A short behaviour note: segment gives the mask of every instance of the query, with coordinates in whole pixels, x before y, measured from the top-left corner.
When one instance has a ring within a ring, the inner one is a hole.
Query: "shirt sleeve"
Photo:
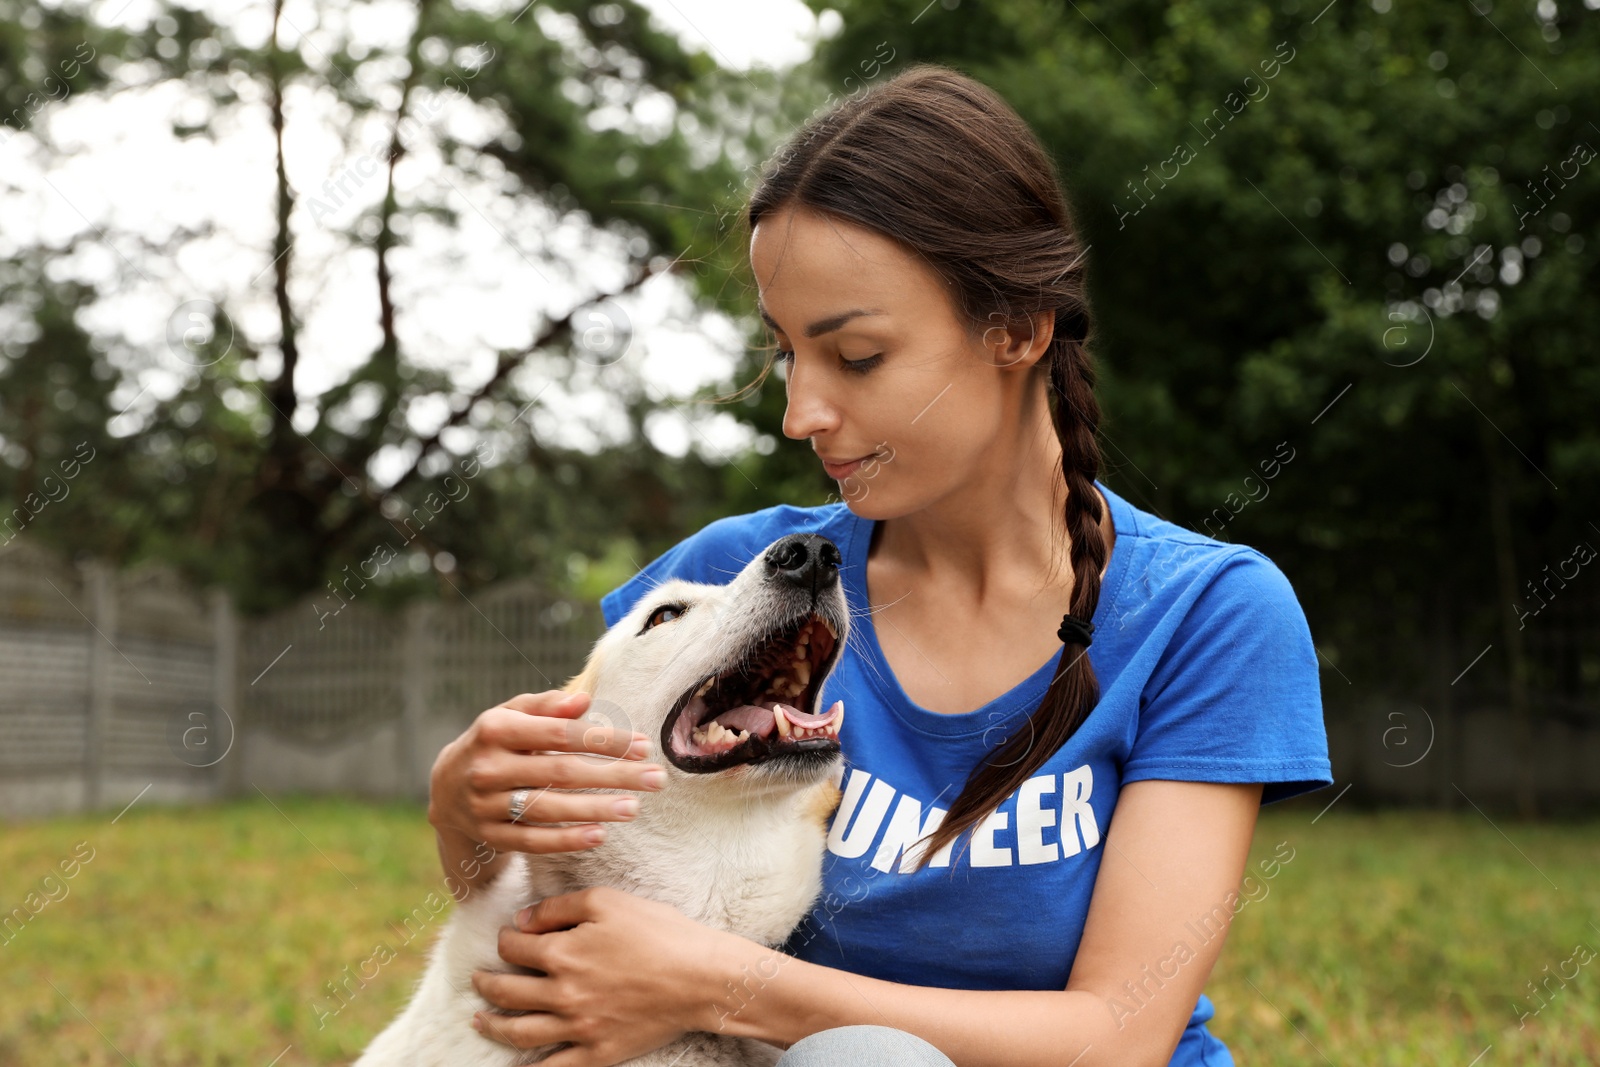
[[[1322,708],[1318,660],[1306,618],[1289,581],[1277,566],[1255,549],[1244,548],[1225,558],[1185,614],[1150,678],[1142,697],[1137,731],[1122,780],[1165,779],[1227,783],[1264,782],[1263,805],[1306,793],[1333,784]]]

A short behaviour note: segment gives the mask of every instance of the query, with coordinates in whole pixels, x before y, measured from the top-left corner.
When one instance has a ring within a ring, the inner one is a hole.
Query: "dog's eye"
[[[657,608],[649,617],[644,628],[641,633],[660,623],[671,621],[685,612],[687,606],[679,604],[669,604]]]

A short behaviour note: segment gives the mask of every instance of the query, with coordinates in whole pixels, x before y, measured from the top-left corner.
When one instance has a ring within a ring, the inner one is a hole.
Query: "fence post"
[[[1460,760],[1465,748],[1460,732],[1465,720],[1459,712],[1453,680],[1449,678],[1455,660],[1453,623],[1457,615],[1452,609],[1452,592],[1448,586],[1440,586],[1435,592],[1431,626],[1432,660],[1431,681],[1437,713],[1434,736],[1437,753],[1433,760],[1434,802],[1441,810],[1452,811],[1460,806],[1460,796],[1454,783],[1462,779]]]
[[[434,657],[432,634],[433,603],[422,601],[409,604],[405,610],[405,635],[402,643],[403,655],[402,675],[403,679],[402,710],[399,734],[400,742],[400,794],[404,796],[426,798],[428,789],[429,765],[424,763],[423,736],[433,693]]]
[[[117,654],[114,647],[117,619],[114,574],[110,566],[99,560],[85,562],[82,568],[89,607],[90,631],[86,636],[89,643],[88,702],[85,738],[84,791],[86,810],[95,810],[102,802],[105,771],[105,750],[113,709],[113,667],[111,657]]]
[[[230,726],[227,749],[218,772],[222,794],[231,796],[241,794],[244,784],[243,756],[244,709],[239,697],[238,674],[238,624],[227,590],[216,588],[209,592],[214,643],[213,651],[212,700]]]

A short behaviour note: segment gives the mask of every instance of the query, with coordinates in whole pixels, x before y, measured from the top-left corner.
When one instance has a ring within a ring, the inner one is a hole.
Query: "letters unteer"
[[[969,848],[962,853],[972,868],[1002,867],[1057,862],[1099,845],[1101,834],[1090,800],[1094,777],[1087,763],[1072,771],[1031,776],[1015,791],[1016,825],[1013,833],[1009,824],[1011,813],[997,809],[973,830]],[[870,866],[882,872],[910,873],[920,859],[927,838],[937,829],[948,812],[903,792],[858,767],[852,767],[826,843],[829,851],[843,858],[861,857],[877,844]],[[949,867],[953,841],[937,852],[928,867]],[[995,835],[1007,831],[1001,841]]]

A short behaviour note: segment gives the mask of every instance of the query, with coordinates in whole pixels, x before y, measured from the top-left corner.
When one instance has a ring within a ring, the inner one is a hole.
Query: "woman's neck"
[[[1060,469],[1062,451],[1048,419],[1027,434],[997,444],[998,451],[975,466],[983,474],[920,510],[877,523],[868,558],[889,563],[905,583],[926,580],[960,590],[962,598],[981,605],[989,595],[1010,596],[1016,589],[1071,589],[1072,581],[1064,519],[1068,490]],[[1107,563],[1115,534],[1107,500],[1096,490],[1102,508],[1101,531],[1108,544]]]

